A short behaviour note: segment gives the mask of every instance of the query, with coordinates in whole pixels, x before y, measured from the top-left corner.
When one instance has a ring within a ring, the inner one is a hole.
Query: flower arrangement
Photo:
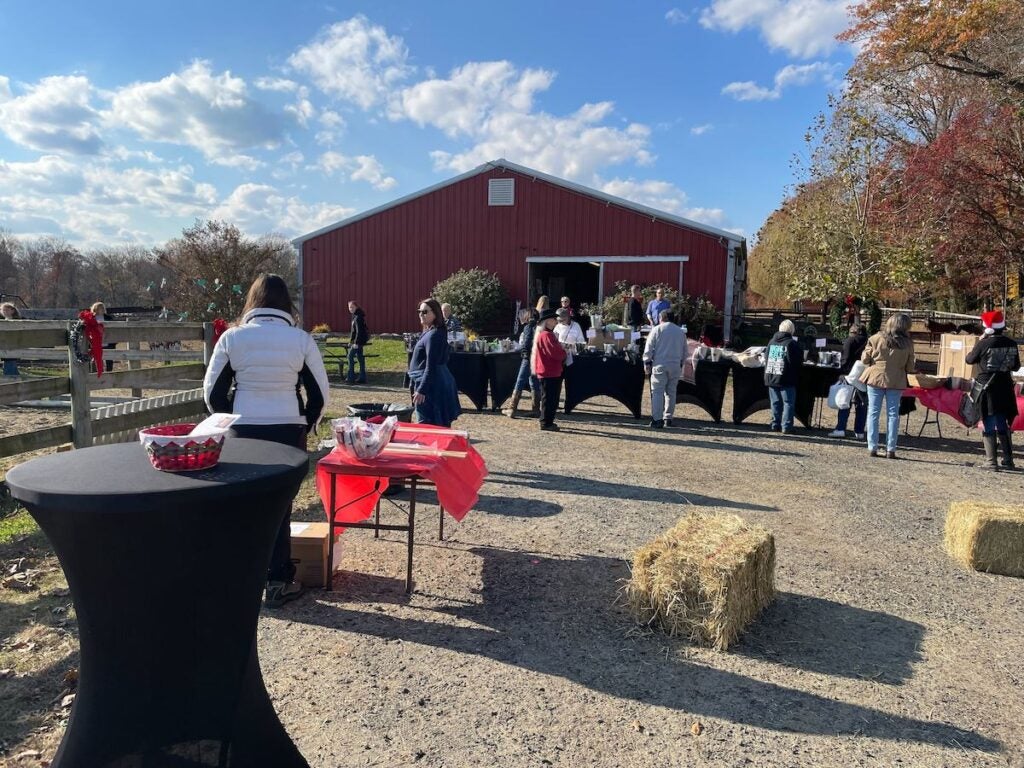
[[[330,326],[326,323],[318,323],[311,328],[311,333],[316,334],[326,334],[331,332]]]

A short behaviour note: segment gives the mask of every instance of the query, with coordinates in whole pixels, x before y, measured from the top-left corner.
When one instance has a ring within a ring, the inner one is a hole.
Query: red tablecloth
[[[959,414],[959,407],[961,399],[966,393],[959,390],[950,390],[943,387],[932,389],[925,389],[918,387],[905,389],[902,396],[914,397],[927,408],[954,418],[957,422],[965,425]],[[1024,430],[1024,399],[1018,392],[1017,399],[1017,405],[1018,415],[1011,425],[1011,431]]]
[[[415,425],[427,431],[416,433],[395,432],[392,444],[414,443],[446,450],[467,452],[465,458],[382,455],[374,459],[358,459],[337,448],[318,462],[316,480],[317,489],[326,511],[330,503],[331,475],[336,475],[335,522],[362,522],[370,517],[382,493],[388,486],[388,478],[415,475],[428,479],[435,485],[439,503],[455,520],[461,520],[477,502],[479,489],[487,475],[487,468],[483,459],[466,438],[443,434],[443,430],[425,425]]]

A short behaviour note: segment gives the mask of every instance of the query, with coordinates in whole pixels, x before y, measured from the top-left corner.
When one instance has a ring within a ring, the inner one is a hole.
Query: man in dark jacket
[[[980,370],[976,378],[976,384],[984,387],[981,403],[982,421],[984,428],[982,435],[989,469],[998,470],[996,441],[998,437],[1003,455],[1001,466],[1006,469],[1014,470],[1011,436],[1008,427],[1018,415],[1016,395],[1011,373],[1021,366],[1017,341],[1004,335],[1005,323],[1003,313],[997,310],[983,313],[984,334],[965,358],[967,364],[977,364]]]
[[[787,434],[792,431],[796,398],[796,389],[803,360],[803,353],[799,342],[794,337],[795,327],[791,320],[784,320],[766,348],[765,355],[765,374],[764,379],[768,389],[771,408],[771,419],[770,430]]]
[[[858,322],[854,322],[849,328],[849,334],[843,345],[839,371],[840,380],[844,380],[850,373],[855,362],[859,360],[865,348],[868,336],[865,327]],[[856,440],[865,440],[866,410],[866,398],[864,393],[855,386],[852,397],[852,404],[855,409],[854,431]],[[837,427],[828,435],[832,437],[845,438],[849,416],[850,408],[838,409]]]
[[[349,300],[348,307],[352,316],[350,340],[348,354],[348,367],[347,384],[366,384],[365,360],[363,347],[368,343],[370,338],[365,318],[365,313],[354,300]],[[358,360],[359,374],[357,380],[355,370],[355,364]]]
[[[641,290],[639,285],[633,285],[631,288],[631,295],[627,303],[625,315],[626,325],[630,326],[633,330],[639,330],[644,323],[644,313]]]

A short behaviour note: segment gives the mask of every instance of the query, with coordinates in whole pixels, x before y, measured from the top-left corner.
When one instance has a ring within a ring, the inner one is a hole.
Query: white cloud
[[[350,157],[334,151],[329,151],[322,154],[315,165],[309,166],[311,170],[316,169],[322,171],[326,176],[341,175],[347,175],[350,180],[367,182],[377,190],[385,191],[396,186],[397,182],[394,178],[386,175],[383,165],[372,155],[359,155]]]
[[[700,22],[705,28],[736,32],[748,27],[756,27],[772,50],[784,50],[792,56],[807,58],[830,53],[838,45],[834,37],[848,27],[850,20],[847,8],[851,0],[712,0],[711,5],[702,12]]]
[[[100,116],[91,104],[93,88],[88,79],[81,75],[45,77],[35,85],[27,87],[23,95],[13,97],[7,77],[0,85],[0,129],[13,141],[21,145],[46,152],[60,152],[83,155],[94,155],[102,151],[103,143],[97,128]]]
[[[226,71],[216,76],[207,61],[196,61],[185,69],[155,82],[137,83],[120,89],[113,94],[108,120],[112,125],[129,127],[145,139],[195,147],[211,162],[222,165],[252,169],[259,166],[258,160],[238,150],[258,148],[273,148],[281,142],[284,127],[281,117],[249,97],[245,81]]]
[[[232,222],[245,232],[254,235],[278,233],[290,236],[308,232],[347,217],[354,213],[354,209],[323,203],[308,204],[297,197],[285,195],[273,186],[258,184],[244,184],[239,186],[219,205],[211,213],[211,217]]]
[[[341,137],[346,126],[346,122],[342,116],[336,112],[331,110],[323,110],[318,118],[318,122],[323,126],[322,130],[318,131],[315,135],[316,142],[325,146],[332,146],[340,141]]]
[[[650,180],[620,179],[616,178],[601,184],[600,189],[608,194],[662,211],[675,214],[691,220],[719,227],[726,218],[723,210],[719,208],[693,207],[688,205],[688,195],[673,183],[660,180]]]
[[[296,101],[292,104],[285,107],[284,111],[292,115],[303,128],[307,127],[309,122],[315,115],[315,109],[308,97],[309,93],[306,87],[302,86],[298,89]]]
[[[704,134],[710,131],[714,128],[713,124],[709,123],[704,123],[706,124],[696,125],[691,127],[690,132],[692,135],[699,136]]]
[[[0,159],[0,190],[9,190],[24,193],[35,193],[71,195],[77,194],[86,188],[85,176],[80,167],[58,156],[46,155],[33,162],[5,162]]]
[[[261,90],[276,92],[293,92],[298,90],[300,86],[294,81],[285,78],[265,77],[259,77],[254,82],[255,87]]]
[[[690,12],[686,12],[674,7],[665,14],[665,18],[670,24],[675,25],[686,23],[692,14]]]
[[[308,75],[322,91],[338,99],[351,102],[366,110],[379,103],[384,102],[394,87],[413,71],[407,63],[408,53],[402,38],[388,35],[384,27],[372,24],[364,15],[358,15],[346,21],[336,23],[321,31],[313,42],[296,50],[289,58],[287,64],[294,70]]]
[[[806,65],[788,65],[777,72],[774,78],[774,84],[772,88],[760,86],[753,81],[739,81],[730,83],[722,88],[721,94],[730,96],[739,101],[776,100],[780,98],[784,89],[793,86],[804,86],[820,80],[830,86],[836,86],[837,82],[834,76],[837,66],[823,62],[817,62]]]
[[[504,112],[527,113],[531,111],[535,93],[549,89],[555,75],[547,70],[531,69],[520,72],[508,61],[471,62],[453,70],[447,80],[435,79],[425,80],[397,94],[390,106],[389,113],[392,119],[407,118],[422,126],[429,124],[441,129],[449,136],[472,135],[494,114]]]

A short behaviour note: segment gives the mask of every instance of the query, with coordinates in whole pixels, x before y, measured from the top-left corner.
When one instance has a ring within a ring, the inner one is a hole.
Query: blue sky
[[[0,227],[22,236],[57,235],[81,246],[163,243],[197,218],[222,217],[254,235],[275,232],[293,237],[430,185],[498,157],[751,237],[781,200],[807,128],[851,63],[852,52],[832,39],[845,25],[847,0],[709,0],[703,3],[522,1],[511,3],[397,1],[376,4],[298,0],[186,0],[157,4],[103,0],[4,0],[0,16]]]

